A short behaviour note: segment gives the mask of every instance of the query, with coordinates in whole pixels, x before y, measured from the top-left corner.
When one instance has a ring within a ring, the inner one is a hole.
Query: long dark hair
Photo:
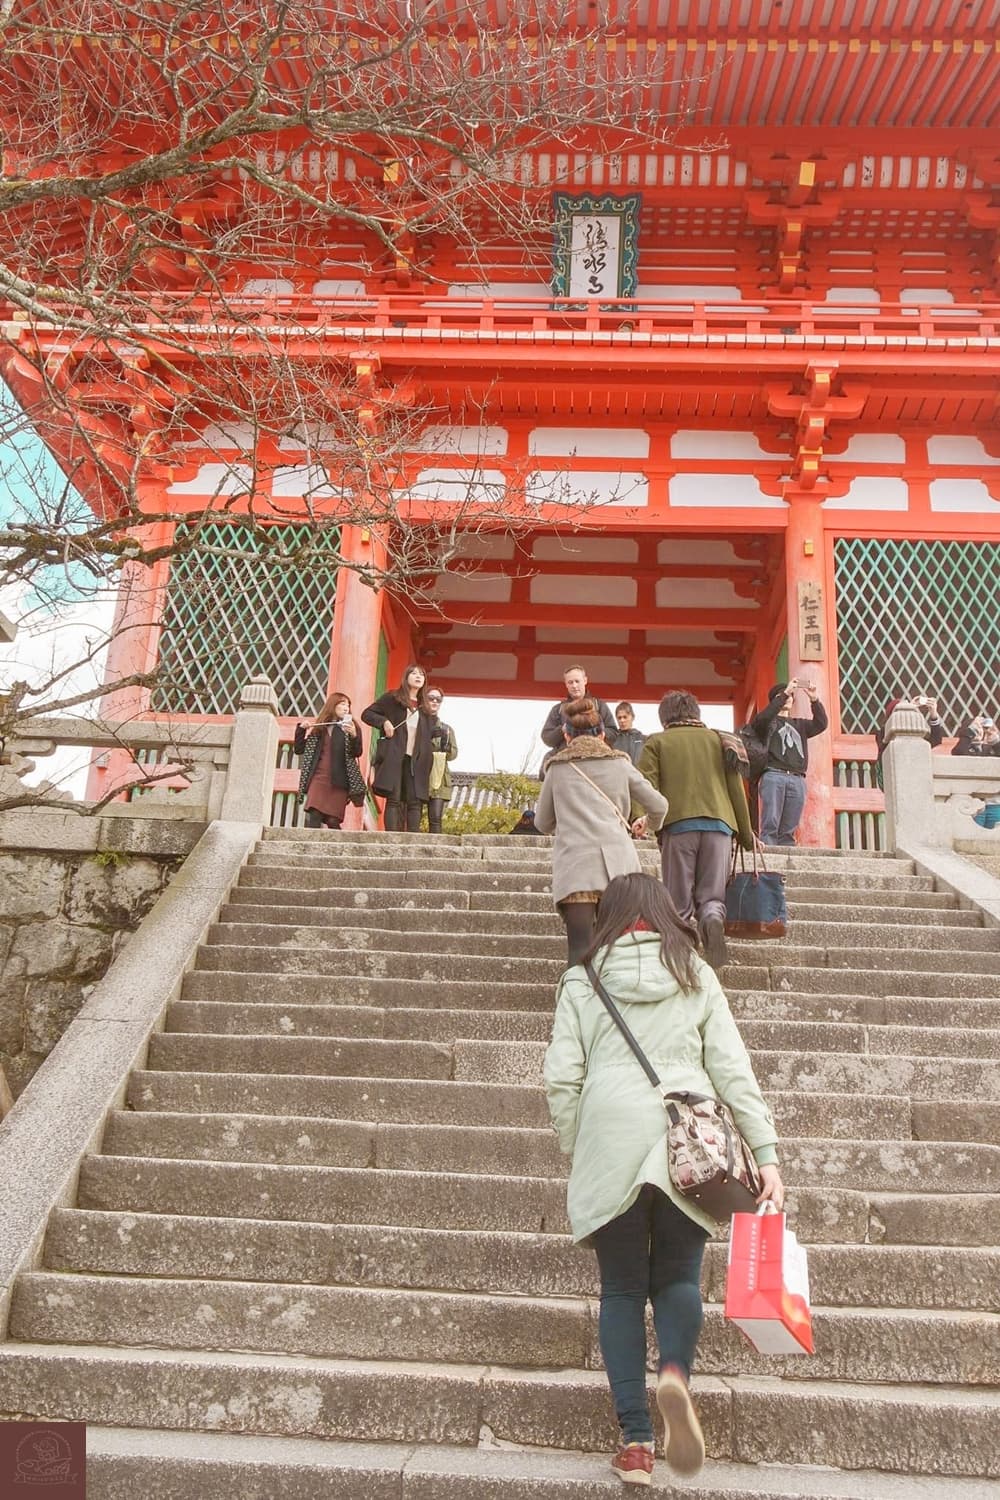
[[[660,954],[663,963],[683,990],[692,991],[699,987],[699,979],[694,960],[696,933],[694,927],[679,916],[662,882],[642,873],[635,872],[614,877],[600,896],[592,940],[583,961],[592,961],[599,950],[612,944],[640,920],[650,929],[659,933],[661,938]]]
[[[426,673],[419,663],[409,663],[404,670],[399,688],[395,691],[395,696],[401,704],[408,707],[410,700],[410,690],[408,686],[408,679],[415,670],[421,672],[424,677],[424,681],[417,693],[416,698],[418,706],[422,706],[424,690],[427,682],[427,677]]]

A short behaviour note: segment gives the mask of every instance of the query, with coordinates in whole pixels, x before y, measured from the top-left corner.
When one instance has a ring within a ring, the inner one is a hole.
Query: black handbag
[[[362,806],[366,800],[368,788],[356,757],[351,754],[349,746],[346,746],[346,769],[348,797],[353,806]]]
[[[757,850],[752,851],[752,871],[746,870],[743,852],[739,851],[740,871],[736,870],[737,854],[734,848],[731,872],[726,888],[725,934],[737,938],[781,938],[787,934],[787,911],[784,876],[776,872],[768,871],[761,856],[759,869]]]
[[[763,1181],[751,1148],[742,1136],[727,1105],[721,1100],[687,1091],[667,1091],[589,960],[584,966],[592,986],[638,1060],[651,1084],[659,1091],[667,1118],[666,1141],[668,1172],[676,1191],[721,1224],[726,1222],[737,1212],[755,1212]]]

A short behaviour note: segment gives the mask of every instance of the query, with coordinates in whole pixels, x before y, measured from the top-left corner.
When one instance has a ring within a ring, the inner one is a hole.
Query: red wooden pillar
[[[153,689],[143,685],[115,686],[129,677],[153,671],[157,664],[170,563],[168,556],[149,566],[130,561],[123,566],[104,669],[105,692],[101,699],[101,716],[108,723],[126,722],[148,713]],[[135,779],[132,758],[124,751],[110,751],[94,758],[88,774],[86,798],[99,801],[113,785]],[[173,522],[156,522],[133,533],[142,545],[152,550],[170,544],[174,529]]]
[[[341,553],[345,563],[338,569],[331,647],[329,683],[330,691],[344,691],[351,699],[354,713],[356,717],[373,699],[376,680],[384,595],[364,582],[360,570],[370,566],[378,570],[382,561],[383,543],[374,531],[346,524],[341,531]]]
[[[385,596],[364,581],[364,569],[371,567],[378,574],[384,561],[384,542],[374,530],[346,524],[341,531],[341,553],[343,562],[338,571],[330,656],[329,687],[331,691],[343,691],[350,697],[354,716],[359,719],[362,712],[374,699]],[[366,811],[349,806],[342,825],[348,830],[364,826]],[[370,730],[366,728],[364,734],[366,745],[370,742]]]
[[[834,848],[836,840],[833,795],[833,750],[835,641],[831,638],[832,602],[826,598],[828,572],[826,554],[827,543],[821,500],[809,492],[793,491],[785,493],[790,505],[786,535],[786,590],[788,629],[789,675],[814,682],[831,721],[831,729],[809,741],[809,765],[806,803],[799,831],[800,844]],[[803,619],[800,610],[800,585],[807,585],[811,596],[820,600],[818,633]],[[808,700],[803,693],[796,700],[795,715],[808,716]],[[815,660],[817,638],[821,643],[822,656]]]

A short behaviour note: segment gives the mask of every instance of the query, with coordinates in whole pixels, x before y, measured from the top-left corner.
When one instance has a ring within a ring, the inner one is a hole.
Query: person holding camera
[[[927,721],[929,743],[932,750],[939,746],[944,738],[944,725],[939,713],[936,699],[922,694],[912,699],[913,704],[921,710]],[[881,762],[884,754],[885,746],[885,731],[892,713],[899,704],[910,701],[900,695],[890,699],[883,716],[882,724],[875,734],[877,761]]]
[[[828,717],[813,683],[793,678],[786,683],[775,684],[770,690],[768,705],[751,720],[751,730],[767,747],[767,763],[760,782],[760,840],[766,846],[794,846],[796,832],[805,806],[809,739],[828,729]],[[811,706],[811,717],[793,717],[796,696],[801,693],[807,697]]]
[[[357,807],[364,803],[365,783],[357,762],[363,751],[362,728],[352,714],[350,697],[342,692],[332,692],[314,722],[297,724],[292,749],[301,759],[299,798],[305,802],[305,827],[340,829],[349,802]]]
[[[960,756],[1000,756],[1000,732],[990,716],[980,714],[973,718],[960,732],[951,753]]]

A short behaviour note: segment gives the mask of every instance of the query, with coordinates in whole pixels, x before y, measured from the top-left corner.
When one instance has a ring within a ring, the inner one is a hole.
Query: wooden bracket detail
[[[766,388],[769,414],[796,424],[792,458],[791,487],[802,490],[814,490],[819,477],[829,425],[833,420],[848,421],[857,420],[863,412],[869,394],[866,387],[853,386],[834,395],[834,389],[838,381],[838,367],[835,362],[810,364],[806,369],[802,389],[784,390],[774,387]]]

